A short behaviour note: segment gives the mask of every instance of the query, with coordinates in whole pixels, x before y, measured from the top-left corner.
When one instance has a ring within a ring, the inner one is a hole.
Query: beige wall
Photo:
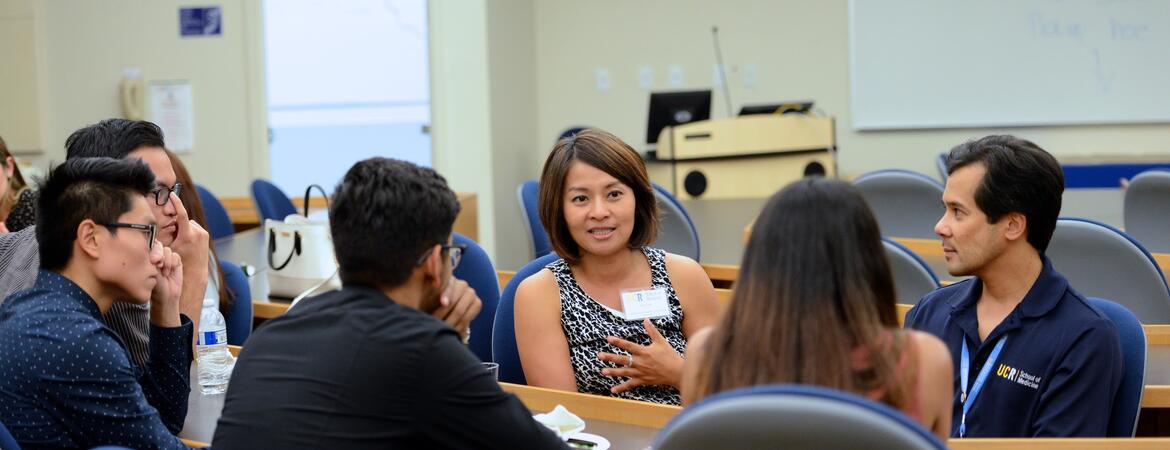
[[[18,155],[41,151],[40,128],[40,104],[38,80],[38,51],[36,6],[33,0],[5,0],[0,3],[0,56],[3,62],[3,68],[0,72],[0,86],[20,87],[13,89],[0,89],[0,133],[10,150]]]
[[[936,175],[932,158],[939,152],[972,137],[1007,132],[1029,138],[1058,155],[1170,154],[1170,125],[1128,125],[860,132],[851,130],[847,0],[718,0],[599,0],[595,1],[545,0],[536,2],[537,117],[538,143],[551,142],[558,131],[571,124],[587,124],[609,129],[639,149],[644,141],[648,92],[638,86],[638,69],[644,65],[653,68],[655,90],[668,90],[666,67],[677,64],[684,69],[684,89],[710,89],[715,61],[710,29],[714,24],[719,27],[733,105],[784,100],[813,99],[822,110],[836,117],[841,175],[849,177],[880,168],[901,167]],[[606,68],[611,72],[612,88],[607,93],[594,90],[596,68]],[[743,74],[748,65],[755,65],[758,85],[752,89],[744,85]],[[716,90],[712,110],[713,117],[727,116],[722,94]]]
[[[486,0],[436,1],[429,3],[433,156],[434,166],[447,180],[449,185],[456,191],[477,193],[478,201],[479,242],[490,256],[495,256],[495,198],[493,182],[495,175],[489,168],[493,167],[491,111],[488,79],[487,6]]]
[[[489,68],[491,104],[492,150],[491,172],[493,177],[494,209],[497,225],[495,232],[496,256],[495,263],[500,269],[514,270],[527,262],[530,256],[529,239],[520,219],[521,214],[515,191],[518,185],[527,179],[533,179],[539,168],[539,158],[534,157],[547,149],[533,145],[536,138],[536,91],[534,87],[536,78],[533,7],[538,0],[489,0],[487,15],[487,38],[489,53]]]
[[[248,72],[252,57],[248,47],[248,35],[258,25],[248,20],[248,2],[223,2],[223,33],[222,37],[181,39],[178,30],[178,8],[192,2],[171,0],[105,0],[100,2],[47,0],[38,3],[39,36],[44,69],[41,73],[43,120],[41,130],[44,151],[43,162],[64,160],[64,139],[75,129],[102,119],[121,116],[118,86],[126,67],[140,67],[144,80],[182,79],[191,81],[193,92],[194,149],[183,157],[194,177],[220,195],[245,195],[253,173],[266,173],[266,169],[253,167],[250,149],[254,131],[263,132],[263,124],[254,124],[248,110],[250,90]]]
[[[857,132],[850,129],[847,0],[729,0],[718,2],[699,0],[430,0],[434,163],[455,189],[479,194],[480,238],[501,269],[517,268],[530,252],[515,198],[515,187],[525,179],[535,179],[555,136],[568,125],[586,124],[609,129],[641,149],[644,138],[648,91],[638,85],[638,70],[645,65],[653,69],[655,90],[676,89],[667,86],[667,66],[678,65],[684,70],[684,88],[710,88],[714,63],[709,27],[719,26],[734,104],[808,98],[837,119],[841,170],[844,177],[883,167],[903,167],[933,174],[932,156],[967,138],[994,132],[1012,132],[1032,139],[1061,156],[1170,154],[1170,125],[1131,125]],[[124,67],[140,67],[145,79],[188,79],[194,86],[195,150],[184,157],[198,179],[222,196],[246,195],[251,178],[267,175],[260,0],[218,3],[224,8],[224,36],[215,38],[179,39],[177,27],[178,6],[203,3],[174,0],[0,0],[0,25],[23,41],[0,44],[0,58],[7,61],[35,59],[35,70],[0,85],[1,99],[22,95],[39,110],[21,119],[2,117],[1,127],[20,127],[17,149],[44,149],[38,164],[64,159],[63,140],[74,129],[120,113],[117,89]],[[595,69],[608,69],[612,86],[605,92],[595,91]],[[726,116],[722,95],[715,91],[713,117]],[[754,66],[759,85],[747,87],[742,75]]]

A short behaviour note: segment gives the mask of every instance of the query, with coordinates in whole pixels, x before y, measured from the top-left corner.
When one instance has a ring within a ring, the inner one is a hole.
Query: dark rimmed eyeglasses
[[[113,223],[109,223],[101,224],[111,229],[122,228],[127,228],[137,230],[148,234],[148,249],[152,249],[155,241],[156,231],[156,224],[145,224],[125,223],[115,222]]]
[[[466,252],[467,246],[463,244],[453,244],[449,245],[440,245],[440,251],[448,251],[451,263],[453,269],[458,266],[461,260],[463,252]],[[416,263],[416,265],[422,265],[425,261],[430,252],[428,251],[421,256]]]
[[[177,196],[179,196],[183,187],[181,183],[176,182],[173,186],[169,187],[163,186],[159,186],[152,190],[148,191],[148,197],[153,196],[156,204],[159,206],[163,206],[168,203],[172,192]]]

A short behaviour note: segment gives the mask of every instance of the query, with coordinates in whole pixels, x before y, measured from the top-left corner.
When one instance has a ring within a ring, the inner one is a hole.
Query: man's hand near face
[[[159,327],[172,328],[180,326],[181,322],[179,315],[180,295],[183,285],[184,279],[182,258],[171,250],[156,243],[152,251],[160,255],[152,255],[152,259],[159,272],[156,278],[157,282],[152,292],[150,312],[152,324]]]
[[[482,307],[482,302],[474,290],[464,281],[453,277],[440,297],[440,307],[432,313],[433,316],[443,321],[456,330],[464,338],[468,337],[470,323],[479,313]]]
[[[209,275],[210,241],[208,232],[196,222],[189,219],[188,213],[178,196],[171,192],[170,201],[174,203],[177,212],[176,229],[176,237],[170,246],[171,250],[182,258],[183,266],[183,280],[179,304],[180,312],[188,316],[197,331]]]

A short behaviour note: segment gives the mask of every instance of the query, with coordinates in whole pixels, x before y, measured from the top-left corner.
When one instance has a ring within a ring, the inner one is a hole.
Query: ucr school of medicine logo
[[[1030,374],[1020,369],[1009,366],[1001,363],[997,368],[996,375],[1013,382],[1032,389],[1038,389],[1039,382],[1041,381],[1041,377]]]

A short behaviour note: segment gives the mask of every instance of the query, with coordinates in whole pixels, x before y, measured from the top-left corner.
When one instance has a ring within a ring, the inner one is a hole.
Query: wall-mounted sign
[[[211,6],[207,7],[184,7],[179,9],[179,25],[181,37],[206,36],[218,36],[222,35],[222,11],[220,6]]]

